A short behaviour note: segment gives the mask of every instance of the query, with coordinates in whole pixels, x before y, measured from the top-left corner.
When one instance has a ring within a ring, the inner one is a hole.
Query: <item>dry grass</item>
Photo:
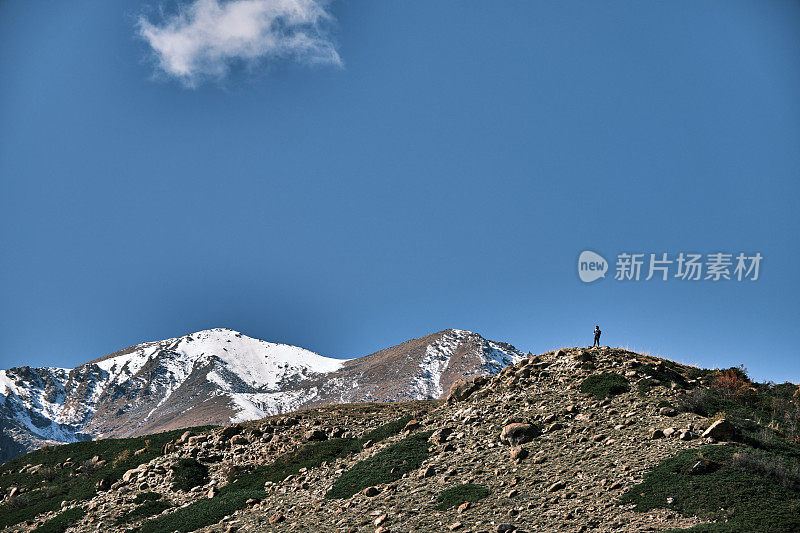
[[[780,457],[757,450],[750,449],[734,453],[732,457],[732,465],[753,474],[771,478],[778,482],[782,486],[789,489],[796,490],[800,489],[800,462],[792,459]]]

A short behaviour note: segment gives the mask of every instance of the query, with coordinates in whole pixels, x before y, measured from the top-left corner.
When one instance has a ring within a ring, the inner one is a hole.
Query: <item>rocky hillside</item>
[[[800,454],[787,416],[796,416],[795,385],[753,384],[741,373],[706,371],[622,350],[574,348],[526,358],[494,375],[453,382],[447,400],[333,405],[222,427],[177,431],[133,439],[87,442],[48,448],[15,459],[0,468],[0,526],[9,531],[201,531],[208,532],[305,531],[373,532],[438,531],[508,532],[541,531],[660,531],[689,528],[695,531],[797,531],[800,526]],[[727,413],[712,412],[722,405]]]
[[[73,369],[17,367],[0,372],[0,462],[45,444],[72,442],[101,437],[126,437],[206,424],[217,425],[261,418],[306,407],[345,402],[410,400],[439,398],[455,379],[499,372],[502,368],[520,360],[524,355],[509,344],[487,341],[477,334],[459,330],[444,330],[367,356],[347,360],[324,357],[301,348],[257,340],[230,329],[213,329],[163,341],[142,343],[94,360]]]

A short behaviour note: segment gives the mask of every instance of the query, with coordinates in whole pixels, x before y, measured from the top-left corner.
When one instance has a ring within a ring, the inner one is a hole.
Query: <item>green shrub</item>
[[[78,521],[86,514],[85,510],[79,507],[75,507],[62,512],[35,529],[33,533],[63,533],[68,528]]]
[[[122,516],[118,521],[120,523],[127,523],[159,514],[173,506],[170,503],[160,500],[154,501],[147,501]]]
[[[300,469],[318,467],[324,462],[329,462],[362,450],[359,439],[333,439],[333,440],[311,443],[293,452],[288,453],[276,459],[273,463],[239,475],[234,481],[221,488],[219,494],[213,498],[199,500],[186,507],[145,522],[140,529],[143,533],[171,533],[175,531],[191,531],[217,523],[223,518],[244,507],[249,498],[260,500],[266,497],[263,487],[266,481],[280,482],[290,475],[299,473]]]
[[[595,374],[586,378],[582,383],[580,389],[584,393],[589,393],[593,395],[597,398],[604,398],[626,392],[629,390],[628,380],[624,376],[614,373],[607,373]]]
[[[657,386],[658,382],[655,380],[647,378],[642,380],[637,383],[637,389],[640,395],[644,395],[648,393],[653,387]]]
[[[797,385],[786,383],[777,385],[770,383],[750,383],[735,390],[718,386],[711,388],[697,388],[683,395],[677,405],[679,410],[699,414],[706,417],[722,412],[739,425],[751,425],[748,430],[752,433],[761,431],[752,424],[754,420],[761,426],[768,426],[776,430],[795,443],[800,442],[800,396],[795,396]],[[732,368],[726,372],[738,379]],[[757,435],[751,435],[757,441]]]
[[[785,382],[781,384],[776,384],[771,387],[772,391],[772,395],[776,398],[788,399],[792,399],[798,391],[798,385],[794,384],[790,382]]]
[[[186,429],[181,429],[143,437],[89,441],[46,447],[15,458],[0,466],[0,493],[5,492],[12,486],[28,489],[18,503],[10,501],[0,505],[0,529],[34,518],[41,513],[60,510],[62,501],[84,501],[96,495],[96,482],[105,479],[109,484],[119,480],[126,471],[161,455],[164,444],[180,436]],[[96,456],[105,463],[101,466],[79,472],[76,470]],[[36,474],[19,473],[25,465],[43,465]],[[135,455],[129,450],[138,450],[146,447],[145,453]],[[72,466],[62,466],[67,459],[71,460]],[[199,431],[208,430],[207,426],[193,429]],[[146,446],[146,440],[151,440],[151,446]]]
[[[137,530],[141,533],[160,533],[187,532],[194,531],[208,525],[219,523],[223,518],[246,506],[246,501],[251,498],[261,500],[267,495],[264,491],[241,490],[225,494],[221,494],[214,497],[199,500],[186,507],[180,508],[173,512],[144,522]]]
[[[432,430],[411,435],[379,452],[371,458],[358,462],[340,476],[325,496],[327,499],[346,498],[367,487],[380,484],[389,483],[400,478],[405,474],[418,468],[429,455],[427,439],[431,436]]]
[[[174,475],[172,489],[177,490],[189,491],[193,488],[199,486],[204,485],[208,477],[208,467],[193,458],[182,458],[172,468]]]
[[[112,467],[116,468],[122,465],[127,463],[130,459],[132,455],[131,450],[126,448],[122,450],[112,462]]]
[[[293,474],[297,474],[301,468],[311,468],[319,466],[324,462],[329,462],[341,457],[344,457],[353,453],[358,453],[361,449],[361,443],[356,439],[348,438],[346,439],[336,439],[308,444],[297,450],[279,458],[268,467],[265,476],[268,481],[278,482]]]
[[[221,494],[242,490],[262,490],[266,481],[278,482],[283,481],[286,477],[299,473],[301,468],[312,468],[320,466],[324,462],[330,462],[334,460],[361,451],[361,445],[358,439],[336,439],[308,444],[293,452],[288,453],[278,458],[271,464],[257,469],[253,472],[241,474],[234,483],[227,485],[220,490]]]
[[[144,503],[150,501],[160,500],[163,496],[159,493],[155,492],[144,492],[136,495],[133,502],[135,504],[139,504]]]
[[[466,502],[475,502],[488,496],[492,493],[486,486],[468,483],[449,488],[441,492],[436,498],[437,506],[440,510],[445,510],[462,504]]]
[[[370,440],[376,443],[400,433],[409,421],[411,421],[413,417],[409,415],[382,425],[364,435],[362,439],[365,442]]]
[[[645,476],[642,482],[628,490],[621,498],[621,503],[634,503],[637,511],[644,512],[657,508],[671,508],[685,516],[697,516],[705,520],[715,520],[720,522],[693,527],[689,531],[717,532],[740,531],[774,533],[800,531],[800,492],[782,487],[771,478],[747,472],[734,466],[732,458],[735,453],[744,449],[738,446],[706,446],[698,450],[686,450],[661,462]],[[709,463],[704,473],[691,475],[692,468],[701,458]],[[667,505],[667,497],[673,498],[672,503]]]

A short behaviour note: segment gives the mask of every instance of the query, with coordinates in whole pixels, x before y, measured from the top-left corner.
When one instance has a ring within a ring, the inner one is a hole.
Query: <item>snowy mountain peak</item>
[[[91,436],[122,437],[198,425],[237,422],[311,406],[337,402],[392,401],[441,397],[455,380],[479,374],[492,374],[523,358],[523,354],[508,344],[488,341],[474,332],[450,329],[408,341],[364,357],[345,359],[325,357],[300,347],[260,340],[226,328],[214,328],[160,341],[143,342],[70,369],[21,367],[0,372],[0,441],[11,443],[0,451],[0,462],[23,449],[49,442],[70,442]]]

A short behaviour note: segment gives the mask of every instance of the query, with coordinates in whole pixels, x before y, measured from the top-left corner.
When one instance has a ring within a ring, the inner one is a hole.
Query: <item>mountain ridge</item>
[[[0,371],[0,434],[19,445],[0,449],[0,461],[45,444],[72,442],[94,438],[125,437],[198,425],[240,422],[305,407],[357,401],[394,401],[438,398],[458,379],[497,372],[522,358],[524,354],[509,344],[487,340],[475,333],[456,329],[441,330],[362,357],[339,359],[322,356],[304,348],[252,338],[229,328],[215,328],[159,341],[147,341],[98,357],[71,369],[22,366]]]

